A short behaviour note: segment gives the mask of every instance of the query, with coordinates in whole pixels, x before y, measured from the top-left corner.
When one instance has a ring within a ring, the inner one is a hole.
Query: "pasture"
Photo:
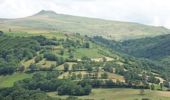
[[[132,89],[118,88],[114,88],[112,89],[93,89],[91,94],[87,96],[76,96],[80,99],[87,100],[140,100],[144,99],[149,100],[170,100],[170,92],[164,91],[156,91],[146,90],[144,91],[144,95],[142,95],[140,94],[140,90],[138,89]],[[66,98],[69,96],[58,96],[56,92],[51,92],[47,93],[49,96],[54,97]]]

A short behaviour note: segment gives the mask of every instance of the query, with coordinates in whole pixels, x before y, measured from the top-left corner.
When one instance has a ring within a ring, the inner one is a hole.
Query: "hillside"
[[[139,39],[129,40],[121,42],[112,41],[104,39],[100,37],[94,37],[94,40],[101,43],[108,44],[109,47],[113,48],[113,49],[118,51],[121,52],[134,56],[139,58],[143,57],[141,58],[146,58],[153,59],[157,60],[169,57],[170,55],[170,35],[160,35],[162,36],[158,36],[150,38],[149,37],[147,38],[143,38]]]
[[[16,32],[22,32],[41,33],[59,32],[68,33],[79,33],[85,35],[93,36],[95,35],[99,35],[116,40],[125,39],[139,38],[149,36],[154,36],[159,35],[166,34],[170,33],[170,30],[167,29],[163,27],[156,27],[139,24],[135,23],[121,22],[116,21],[106,20],[91,18],[81,17],[68,15],[58,14],[52,11],[45,11],[43,10],[36,14],[28,17],[15,19],[1,19],[0,22],[0,30],[7,32],[9,31]]]
[[[165,66],[153,61],[146,59],[141,59],[122,54],[102,45],[95,43],[91,38],[87,36],[83,36],[79,34],[61,34],[63,33],[50,34],[46,37],[39,34],[35,35],[29,35],[22,33],[5,33],[0,36],[0,46],[1,44],[0,53],[0,97],[3,100],[10,97],[24,99],[22,98],[35,98],[40,95],[49,98],[48,95],[53,98],[62,98],[68,95],[71,96],[76,96],[79,98],[90,96],[88,97],[93,98],[92,94],[96,95],[97,91],[106,91],[108,95],[109,95],[107,90],[100,88],[121,88],[125,88],[125,94],[127,91],[138,91],[141,89],[146,89],[159,90],[166,91],[168,86],[167,84],[169,77],[165,77],[170,75]],[[133,92],[136,98],[143,98],[139,95],[138,97],[138,92]],[[147,91],[145,97],[150,98],[146,95],[151,95]],[[128,88],[138,89],[138,90],[128,90]],[[18,95],[14,95],[17,91]],[[28,97],[27,93],[31,93]],[[10,91],[7,95],[7,91]],[[21,97],[15,97],[19,95]],[[46,100],[51,100],[49,99],[43,99]],[[16,87],[20,87],[19,89]]]

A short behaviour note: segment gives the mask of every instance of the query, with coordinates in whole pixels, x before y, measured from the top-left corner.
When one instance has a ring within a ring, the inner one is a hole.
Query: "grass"
[[[114,88],[112,89],[93,89],[91,94],[87,96],[78,96],[79,99],[83,99],[98,100],[141,100],[143,98],[148,98],[150,100],[170,100],[170,93],[165,91],[157,91],[145,90],[144,95],[140,95],[140,90],[138,89],[130,89],[118,88]],[[58,96],[56,92],[51,92],[47,93],[49,96],[54,97],[66,98],[69,96]]]
[[[35,63],[35,59],[34,61],[35,58],[34,56],[34,58],[29,60],[20,62],[26,67],[24,68],[28,68],[31,64]]]
[[[76,49],[75,57],[77,58],[81,58],[85,56],[86,56],[90,58],[94,58],[105,57],[103,55],[99,53],[98,49],[92,48],[93,49],[89,48],[91,49],[86,48],[88,49],[84,48],[79,48],[81,49]]]
[[[54,61],[49,61],[45,59],[42,60],[35,64],[38,65],[41,67],[48,68],[52,65],[56,65],[56,62]]]
[[[72,65],[76,64],[78,63],[72,62],[66,62],[69,66],[69,70],[72,70]],[[58,66],[57,65],[56,70],[64,70],[64,64]]]
[[[16,37],[16,36],[25,37],[34,36],[38,36],[42,35],[48,38],[54,38],[54,37],[58,39],[65,39],[66,37],[63,33],[57,32],[52,32],[48,33],[50,32],[42,33],[40,32],[36,33],[28,32],[30,33],[24,32],[5,32],[6,35]]]
[[[15,73],[11,75],[1,76],[0,77],[0,88],[11,87],[13,86],[14,82],[19,81],[17,80],[21,80],[27,78],[31,78],[32,76],[32,74],[22,73]]]
[[[116,74],[110,73],[106,73],[108,74],[108,78],[111,79],[116,82],[116,81],[125,82],[125,80],[123,76]]]
[[[10,27],[13,33],[14,32],[29,32],[37,34],[42,33],[40,34],[54,32],[74,33],[78,32],[84,35],[101,35],[109,38],[116,39],[122,39],[137,38],[149,36],[153,36],[163,34],[169,33],[169,30],[162,27],[157,27],[149,26],[133,23],[121,22],[106,20],[102,20],[91,18],[80,17],[64,15],[60,14],[54,15],[47,17],[43,15],[38,15],[37,13],[37,15],[24,18],[20,19],[16,19],[4,21],[2,19],[0,26],[2,30],[3,31],[8,32]]]

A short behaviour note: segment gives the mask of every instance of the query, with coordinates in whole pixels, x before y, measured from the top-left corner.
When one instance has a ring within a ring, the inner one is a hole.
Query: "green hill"
[[[58,14],[52,11],[45,11],[43,10],[36,14],[35,15],[23,18],[13,19],[1,19],[0,22],[0,30],[7,32],[9,31],[16,32],[22,32],[41,33],[59,32],[68,33],[80,33],[84,35],[90,35],[88,36],[96,35],[100,35],[109,38],[118,40],[122,39],[126,39],[139,38],[149,36],[154,36],[159,35],[166,34],[170,33],[170,30],[167,29],[163,27],[158,27],[150,26],[134,23],[122,22],[116,21],[106,20],[91,18],[81,17],[68,15]]]
[[[95,98],[91,95],[93,94],[97,96],[98,92],[96,91],[102,91],[109,95],[107,90],[100,88],[121,88],[126,90],[124,94],[128,96],[132,95],[136,98],[140,98],[145,94],[145,98],[153,98],[157,94],[153,94],[146,89],[158,90],[162,90],[163,94],[168,86],[168,81],[170,75],[167,70],[168,66],[164,66],[164,65],[157,62],[146,59],[142,59],[129,56],[122,53],[119,53],[107,47],[98,44],[93,41],[90,37],[86,36],[82,36],[79,34],[66,34],[58,33],[48,34],[48,37],[41,35],[37,34],[33,36],[27,34],[23,35],[24,33],[5,33],[0,36],[0,81],[0,100],[8,100],[8,98],[16,98],[22,100],[26,98],[33,100],[38,100],[34,98],[48,98],[46,100],[51,100],[50,98],[64,98],[65,95],[85,97],[89,96],[91,98]],[[139,89],[142,89],[142,91],[146,91],[146,93],[140,92],[138,94]],[[131,90],[130,90],[124,88],[133,88],[137,90]],[[164,96],[160,95],[159,97],[164,99]],[[125,94],[131,92],[134,92],[131,94]],[[119,99],[119,96],[115,97]],[[166,98],[169,99],[169,96]]]
[[[116,41],[107,40],[103,38],[99,37],[94,37],[94,40],[101,43],[107,44],[107,45],[115,50],[137,57],[140,57],[152,59],[160,59],[170,56],[170,35],[160,35],[162,36],[158,36],[150,38],[149,37],[147,38],[136,39],[132,40],[128,40],[121,42],[114,42]]]
[[[135,57],[142,58],[148,58],[153,60],[155,59],[160,60],[158,59],[168,58],[170,55],[170,35],[163,35],[154,37],[150,38],[152,37],[131,40],[127,40],[122,42],[118,42],[105,39],[101,37],[97,37],[99,36],[93,38],[94,40],[95,41],[102,44],[106,45],[113,49],[122,53],[122,52]]]

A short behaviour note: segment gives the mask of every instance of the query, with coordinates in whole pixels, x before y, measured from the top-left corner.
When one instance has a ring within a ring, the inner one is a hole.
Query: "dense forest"
[[[128,40],[120,42],[109,40],[105,39],[101,37],[97,37],[99,36],[92,38],[95,40],[101,43],[107,44],[107,45],[115,50],[120,51],[127,54],[137,57],[147,58],[152,59],[160,59],[166,57],[170,55],[170,35],[161,35],[163,36],[152,37],[142,38],[140,39]]]

